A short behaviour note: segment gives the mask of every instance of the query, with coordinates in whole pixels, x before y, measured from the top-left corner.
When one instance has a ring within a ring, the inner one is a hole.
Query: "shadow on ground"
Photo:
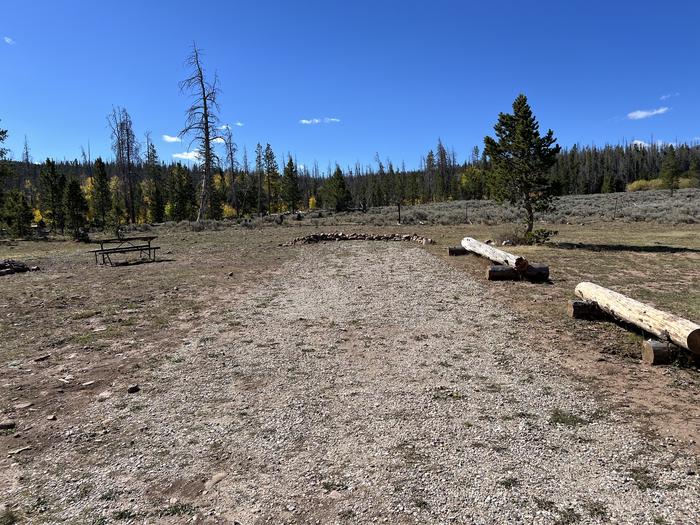
[[[571,250],[585,250],[598,252],[613,251],[624,251],[648,253],[700,253],[700,249],[663,245],[641,246],[635,245],[613,244],[572,243],[563,242],[550,245],[555,248]]]

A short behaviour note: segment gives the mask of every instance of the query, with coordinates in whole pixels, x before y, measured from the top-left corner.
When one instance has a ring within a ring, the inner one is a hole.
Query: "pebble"
[[[104,391],[99,394],[98,394],[97,398],[98,402],[102,402],[108,399],[112,396],[112,392],[108,391]]]
[[[140,386],[137,384],[132,384],[127,387],[127,392],[131,394],[134,393],[136,393],[140,391]]]
[[[10,420],[0,421],[0,430],[10,430],[15,428],[17,424],[13,421]]]

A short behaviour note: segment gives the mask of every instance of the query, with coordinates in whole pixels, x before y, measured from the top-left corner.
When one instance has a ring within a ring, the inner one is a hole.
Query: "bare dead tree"
[[[179,136],[192,135],[190,146],[195,142],[199,144],[198,150],[202,168],[203,168],[199,210],[197,216],[197,223],[203,219],[209,204],[209,195],[212,176],[213,171],[218,164],[218,158],[213,148],[213,141],[220,137],[218,126],[219,120],[216,114],[219,109],[217,99],[219,92],[217,76],[215,74],[212,83],[207,81],[201,59],[201,53],[194,42],[192,50],[185,63],[191,68],[191,75],[180,83],[181,92],[187,92],[193,98],[193,102],[186,112],[186,124],[184,129],[180,132]]]
[[[115,154],[115,160],[121,183],[130,222],[136,223],[136,182],[133,168],[138,161],[140,147],[133,129],[133,123],[129,114],[125,108],[115,107],[107,118],[112,134],[112,148]]]
[[[236,216],[238,216],[239,212],[236,184],[236,178],[238,167],[236,158],[237,146],[233,139],[233,135],[231,130],[231,126],[227,125],[223,126],[224,132],[224,137],[223,137],[226,150],[226,160],[230,170],[231,176],[231,192],[232,204],[236,212]]]

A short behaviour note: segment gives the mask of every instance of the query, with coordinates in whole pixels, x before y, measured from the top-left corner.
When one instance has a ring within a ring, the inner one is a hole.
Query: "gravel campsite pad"
[[[12,481],[3,495],[29,523],[422,523],[496,524],[511,523],[700,523],[700,482],[697,459],[674,444],[645,434],[632,419],[614,409],[560,367],[553,354],[531,343],[531,334],[539,328],[523,323],[483,285],[447,266],[418,246],[401,243],[344,242],[285,248],[289,257],[267,280],[236,296],[213,296],[204,321],[162,360],[139,368],[138,391],[115,390],[90,400],[76,425],[59,427],[60,439],[38,454],[20,452],[2,464]]]

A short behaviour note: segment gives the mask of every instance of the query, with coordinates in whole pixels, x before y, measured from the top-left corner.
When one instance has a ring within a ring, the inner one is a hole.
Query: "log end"
[[[700,356],[700,328],[695,330],[694,330],[688,335],[687,340],[687,344],[688,350],[697,356]]]

